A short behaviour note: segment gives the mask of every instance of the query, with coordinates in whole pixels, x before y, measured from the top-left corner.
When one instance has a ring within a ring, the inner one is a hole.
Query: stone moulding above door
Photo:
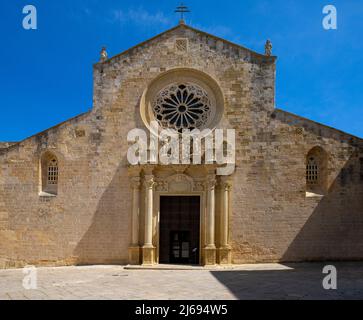
[[[156,191],[161,192],[169,192],[173,193],[184,192],[201,192],[205,190],[205,183],[204,179],[197,178],[193,178],[185,174],[175,174],[170,176],[165,179],[156,179],[157,186],[156,187]]]

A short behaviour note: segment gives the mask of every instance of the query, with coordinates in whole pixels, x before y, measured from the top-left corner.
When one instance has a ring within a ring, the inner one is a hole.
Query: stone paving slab
[[[174,270],[164,269],[149,270],[145,269],[131,270],[121,266],[60,267],[56,268],[37,268],[37,290],[32,290],[23,289],[24,269],[0,270],[0,300],[89,300],[104,299],[111,300],[116,299],[139,300],[193,300],[278,299],[291,300],[304,299],[363,299],[363,263],[351,263],[275,264],[267,264],[234,266],[230,268],[200,268],[189,270],[178,269]],[[325,290],[322,286],[322,281],[325,276],[322,272],[323,267],[328,264],[336,266],[338,273],[338,290]]]

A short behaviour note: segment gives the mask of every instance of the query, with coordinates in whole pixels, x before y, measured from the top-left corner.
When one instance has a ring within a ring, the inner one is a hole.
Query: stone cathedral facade
[[[303,118],[275,107],[275,86],[276,58],[270,54],[268,45],[265,54],[260,54],[181,23],[174,28],[109,59],[103,50],[101,61],[94,65],[94,97],[92,110],[20,142],[0,144],[0,267],[7,268],[29,265],[134,264],[150,265],[166,263],[195,264],[205,265],[324,260],[363,260],[363,140],[340,131]],[[217,176],[218,164],[162,165],[154,164],[130,165],[126,156],[130,146],[126,137],[133,128],[149,129],[152,119],[164,126],[178,129],[187,128],[234,129],[236,138],[236,170],[228,176]]]

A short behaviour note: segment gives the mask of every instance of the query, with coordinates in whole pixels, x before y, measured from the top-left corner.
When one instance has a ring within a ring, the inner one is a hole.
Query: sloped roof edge
[[[304,117],[279,108],[275,108],[274,112],[279,112],[291,117],[297,118],[299,120],[309,122],[316,125],[335,131],[337,133],[351,137],[359,140],[362,142],[363,142],[363,138],[359,137],[341,130],[334,127],[329,126],[319,122]]]
[[[41,136],[45,134],[50,131],[60,127],[63,125],[67,124],[75,120],[78,120],[91,113],[89,112],[91,111],[87,111],[64,121],[57,124],[42,131],[25,138],[20,141],[16,142],[13,142],[9,147],[2,149],[5,150],[10,150],[15,147],[20,145],[28,140],[29,140],[38,136]]]
[[[254,56],[258,58],[262,58],[264,59],[268,58],[274,61],[277,59],[277,56],[268,56],[259,53],[243,46],[230,41],[225,39],[195,28],[190,26],[186,24],[178,24],[178,25],[161,33],[157,34],[157,35],[142,42],[134,46],[133,46],[126,50],[109,58],[103,62],[98,62],[94,64],[96,65],[106,63],[114,59],[126,54],[135,49],[141,47],[150,42],[164,35],[174,31],[180,28],[185,28],[212,38],[216,40],[221,41],[237,48],[245,50],[249,52]]]

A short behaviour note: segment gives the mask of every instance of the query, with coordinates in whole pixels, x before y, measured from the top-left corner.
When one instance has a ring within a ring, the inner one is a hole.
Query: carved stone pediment
[[[193,179],[189,176],[184,174],[176,174],[167,178],[166,180],[168,184],[168,190],[171,192],[189,192],[193,191],[193,187],[194,183]]]
[[[171,166],[163,167],[153,168],[152,175],[154,177],[155,185],[155,191],[165,193],[177,194],[198,193],[206,192],[211,182],[214,187],[216,183],[215,176],[215,172],[216,168],[215,165],[207,166],[201,166],[198,168],[193,168],[189,171],[192,166],[186,165],[169,165]],[[144,176],[148,178],[148,175]]]

